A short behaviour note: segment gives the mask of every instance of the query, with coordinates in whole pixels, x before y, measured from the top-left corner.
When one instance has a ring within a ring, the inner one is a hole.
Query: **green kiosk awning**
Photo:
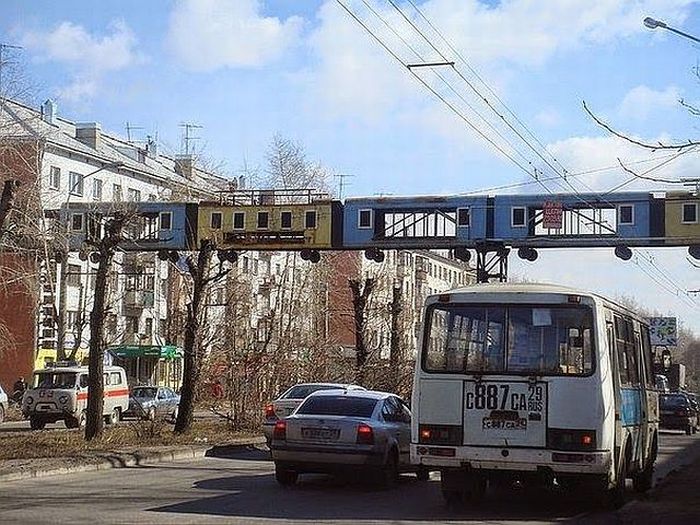
[[[107,351],[112,353],[114,356],[122,358],[149,357],[157,357],[163,359],[171,360],[183,357],[183,350],[173,345],[122,345],[108,347]]]

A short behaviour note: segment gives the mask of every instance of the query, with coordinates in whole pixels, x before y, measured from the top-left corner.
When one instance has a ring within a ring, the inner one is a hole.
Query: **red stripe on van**
[[[118,390],[109,390],[104,392],[104,397],[113,397],[128,396],[130,390],[126,389],[122,389]],[[77,400],[87,400],[88,396],[88,392],[81,392],[77,394]]]

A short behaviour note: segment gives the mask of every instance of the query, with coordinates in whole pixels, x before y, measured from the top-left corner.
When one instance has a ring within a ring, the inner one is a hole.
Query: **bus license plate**
[[[340,431],[338,429],[316,428],[301,428],[302,438],[308,439],[331,440],[338,440]]]
[[[513,420],[497,419],[486,417],[484,417],[482,421],[482,428],[485,429],[514,430],[527,430],[527,420],[524,418],[520,418]]]

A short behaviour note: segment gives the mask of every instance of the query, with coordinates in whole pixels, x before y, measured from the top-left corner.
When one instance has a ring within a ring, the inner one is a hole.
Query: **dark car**
[[[697,431],[698,423],[698,411],[697,404],[693,403],[688,395],[684,393],[670,393],[661,395],[659,400],[660,416],[660,427],[664,429],[683,430],[689,435]]]
[[[134,387],[131,393],[129,401],[129,407],[125,415],[153,421],[158,418],[170,417],[174,420],[177,416],[178,408],[180,400],[180,396],[170,389],[166,387],[146,386]]]

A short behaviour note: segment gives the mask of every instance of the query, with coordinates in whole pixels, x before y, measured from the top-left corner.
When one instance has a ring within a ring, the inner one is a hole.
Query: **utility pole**
[[[125,126],[126,131],[127,135],[127,140],[130,144],[132,142],[131,131],[134,130],[142,130],[145,128],[138,126],[132,126],[129,121],[126,121]]]
[[[400,281],[394,284],[392,291],[392,301],[390,305],[391,331],[389,362],[391,386],[392,392],[396,392],[399,386],[401,358],[401,337],[402,333],[400,323],[400,318],[402,311],[402,285]]]

